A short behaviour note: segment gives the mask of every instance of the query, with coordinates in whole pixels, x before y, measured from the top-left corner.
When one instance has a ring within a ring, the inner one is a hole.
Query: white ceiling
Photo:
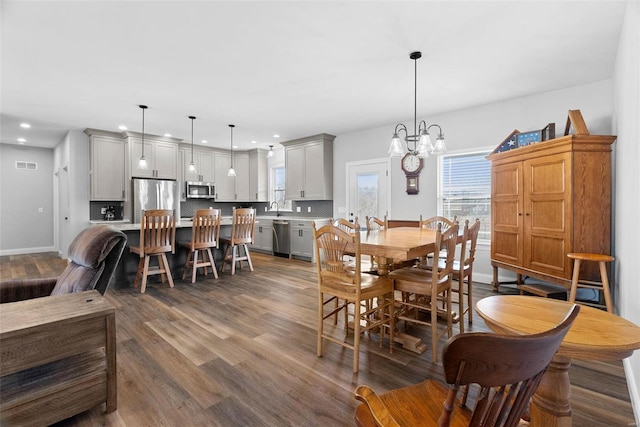
[[[424,56],[418,62],[418,119],[429,115],[611,78],[625,5],[623,1],[359,1],[118,1],[4,1],[0,2],[1,26],[1,143],[15,144],[23,136],[31,146],[54,147],[69,129],[93,128],[117,131],[119,124],[139,133],[142,114],[137,104],[146,104],[145,131],[152,134],[168,134],[191,141],[189,115],[195,115],[194,141],[207,140],[211,146],[229,148],[229,123],[235,124],[234,141],[243,150],[324,132],[337,135],[376,126],[391,125],[413,117],[414,87],[414,63],[409,58],[410,51],[421,50]],[[26,131],[18,124],[25,121],[33,126]]]

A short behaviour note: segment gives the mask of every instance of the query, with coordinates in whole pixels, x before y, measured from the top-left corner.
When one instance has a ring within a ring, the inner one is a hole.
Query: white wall
[[[443,128],[448,151],[478,148],[495,148],[516,128],[521,131],[541,129],[549,123],[556,122],[556,135],[563,135],[569,109],[580,109],[590,132],[594,134],[611,134],[611,125],[613,105],[612,80],[606,80],[590,84],[569,88],[427,117],[418,116],[418,120],[425,119],[427,124],[436,123]],[[337,136],[334,143],[334,217],[340,217],[340,207],[346,207],[346,162],[386,157],[395,122],[384,126]],[[418,219],[420,214],[426,217],[437,215],[437,159],[432,156],[427,160],[420,176],[420,194],[408,196],[405,191],[405,178],[400,166],[400,159],[392,159],[391,182],[391,206],[389,217],[395,219]],[[478,245],[476,262],[474,266],[474,279],[490,284],[492,275],[488,245]],[[511,278],[510,273],[500,270],[501,278]],[[403,122],[413,129],[413,117]],[[427,96],[421,102],[428,102]]]
[[[56,247],[61,257],[66,258],[69,244],[78,233],[88,226],[90,199],[89,150],[89,137],[80,130],[70,130],[55,148],[53,163],[54,172],[59,178],[64,173],[69,174],[64,182],[68,182],[67,195],[60,194],[54,179],[54,185],[56,193],[55,223],[56,231]],[[68,209],[63,205],[68,204]],[[61,202],[67,199],[67,203]]]
[[[639,217],[640,173],[637,168],[640,163],[640,127],[640,6],[638,2],[629,0],[626,5],[625,16],[618,48],[614,77],[614,111],[613,130],[618,136],[615,146],[616,167],[614,171],[615,188],[614,209],[615,226],[614,233],[614,254],[616,258],[615,289],[617,294],[616,303],[620,315],[640,326],[640,287],[638,281],[638,242],[640,242]],[[630,394],[636,417],[636,424],[640,424],[640,351],[636,352],[624,362]]]
[[[53,219],[52,168],[53,150],[49,149],[28,147],[20,145],[0,144],[0,255],[46,252],[54,250]],[[37,162],[38,170],[19,170],[15,168],[15,161]]]

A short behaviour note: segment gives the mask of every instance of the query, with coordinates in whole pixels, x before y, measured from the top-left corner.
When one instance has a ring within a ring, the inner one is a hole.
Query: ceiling
[[[117,131],[120,124],[140,133],[142,117],[138,104],[148,105],[145,115],[145,132],[191,140],[191,123],[187,116],[195,114],[193,141],[207,140],[209,146],[230,148],[229,124],[235,124],[234,143],[242,149],[265,148],[270,144],[325,132],[336,135],[389,124],[412,119],[414,104],[414,64],[408,53],[419,49],[424,55],[417,63],[418,119],[430,115],[611,78],[625,3],[617,0],[586,1],[284,1],[6,1],[1,1],[1,65],[0,143],[17,144],[17,137],[25,138],[27,146],[54,147],[69,129],[92,128]],[[19,128],[21,122],[32,124],[30,129]]]

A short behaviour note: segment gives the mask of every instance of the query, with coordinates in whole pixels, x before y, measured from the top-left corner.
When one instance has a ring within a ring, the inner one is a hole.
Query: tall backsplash
[[[234,207],[252,207],[256,209],[258,216],[265,215],[272,215],[275,213],[269,210],[269,203],[263,202],[239,202],[235,203],[231,202],[215,202],[204,200],[192,199],[181,203],[180,209],[182,217],[192,217],[195,209],[204,209],[210,207],[221,209],[223,217],[231,215]],[[295,202],[292,203],[292,211],[281,211],[282,215],[297,217],[331,217],[333,213],[333,201],[303,201]],[[301,212],[296,212],[299,206]],[[311,212],[308,211],[310,206]]]

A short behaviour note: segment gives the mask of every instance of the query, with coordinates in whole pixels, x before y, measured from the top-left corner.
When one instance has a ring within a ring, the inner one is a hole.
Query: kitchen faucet
[[[271,209],[275,203],[276,207],[276,213],[277,211],[276,216],[279,217],[280,215],[279,210],[279,206],[277,202],[275,201],[271,203],[270,208]]]

